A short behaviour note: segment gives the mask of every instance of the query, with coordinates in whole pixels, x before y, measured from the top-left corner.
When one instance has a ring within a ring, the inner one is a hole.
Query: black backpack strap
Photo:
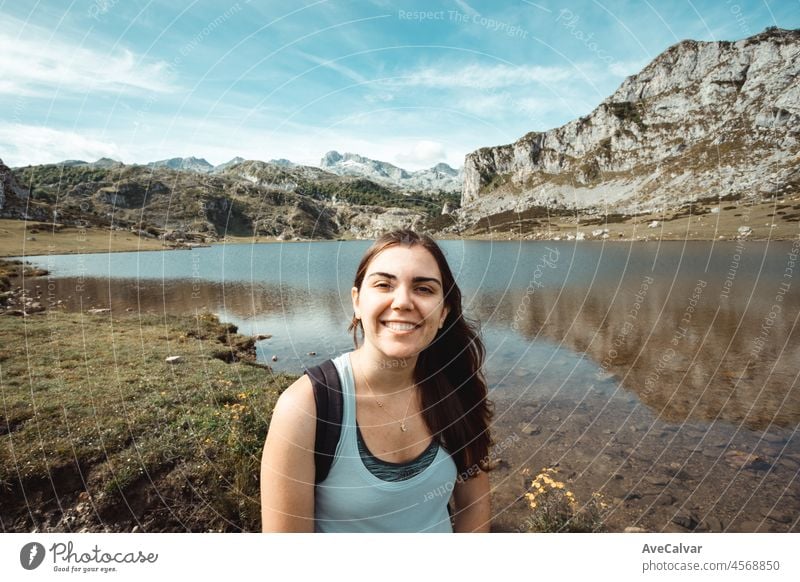
[[[343,397],[337,369],[330,359],[317,366],[309,368],[306,372],[312,383],[317,412],[315,444],[315,483],[320,483],[327,477],[335,454],[336,447],[340,438],[343,413]]]

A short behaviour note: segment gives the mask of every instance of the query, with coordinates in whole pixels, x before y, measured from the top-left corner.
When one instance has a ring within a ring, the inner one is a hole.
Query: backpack
[[[341,434],[341,427],[343,415],[343,396],[337,369],[331,360],[327,360],[321,364],[305,370],[312,383],[317,412],[315,444],[315,485],[324,481],[328,474],[335,455],[335,451]]]

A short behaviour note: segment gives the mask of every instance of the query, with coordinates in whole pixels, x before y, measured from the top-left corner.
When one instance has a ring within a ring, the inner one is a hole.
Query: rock
[[[738,469],[749,469],[758,471],[771,469],[771,465],[759,456],[752,453],[748,453],[738,450],[729,450],[724,455],[724,457],[731,466]]]
[[[530,436],[537,435],[541,433],[541,427],[537,425],[526,424],[524,423],[520,423],[521,427],[520,430],[524,435]]]
[[[666,473],[674,479],[686,481],[687,480],[691,480],[691,475],[685,471],[680,463],[672,462],[666,469]]]
[[[648,533],[648,530],[645,529],[640,527],[632,526],[628,526],[623,529],[624,533]]]
[[[661,224],[659,221],[655,220],[648,224],[648,228],[658,228]]]
[[[92,308],[87,311],[88,314],[103,314],[110,313],[112,309],[108,308]]]
[[[788,524],[793,522],[796,517],[792,512],[783,509],[777,508],[770,511],[766,516],[767,518],[779,523]]]
[[[710,516],[705,518],[703,522],[701,523],[702,531],[705,531],[719,533],[724,531],[724,527],[721,520],[712,516]]]
[[[693,530],[699,525],[697,519],[693,515],[689,514],[678,514],[672,518],[671,522],[688,530]]]
[[[677,501],[675,497],[669,493],[664,492],[656,497],[655,502],[657,505],[666,506],[673,505]]]
[[[271,334],[259,334],[256,336],[256,340],[259,341],[270,339],[273,337]]]
[[[650,485],[654,485],[658,487],[662,487],[668,485],[670,480],[668,478],[661,475],[649,475],[644,478],[645,483],[649,483]]]
[[[175,364],[179,363],[183,361],[183,357],[181,356],[170,356],[165,359],[165,362],[171,364]]]

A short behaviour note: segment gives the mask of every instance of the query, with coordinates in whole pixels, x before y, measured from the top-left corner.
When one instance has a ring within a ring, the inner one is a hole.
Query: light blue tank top
[[[348,353],[333,360],[338,372],[343,394],[343,414],[342,431],[328,477],[315,488],[315,530],[321,532],[452,532],[447,504],[452,492],[457,474],[455,462],[441,445],[432,463],[417,475],[403,481],[385,481],[372,474],[365,466],[358,449],[356,426],[356,407],[354,379]]]

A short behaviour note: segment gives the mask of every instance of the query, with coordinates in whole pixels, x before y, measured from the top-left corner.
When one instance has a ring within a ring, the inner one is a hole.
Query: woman
[[[462,316],[461,293],[439,246],[429,237],[405,229],[383,235],[368,250],[360,262],[351,292],[354,316],[351,324],[356,350],[334,359],[344,396],[342,427],[334,460],[326,479],[315,486],[315,437],[317,412],[310,379],[304,375],[282,394],[274,409],[262,459],[261,482],[263,531],[297,532],[394,531],[489,531],[490,516],[488,462],[490,406],[482,373],[484,349],[478,335]],[[452,493],[454,505],[452,527],[447,505]]]

